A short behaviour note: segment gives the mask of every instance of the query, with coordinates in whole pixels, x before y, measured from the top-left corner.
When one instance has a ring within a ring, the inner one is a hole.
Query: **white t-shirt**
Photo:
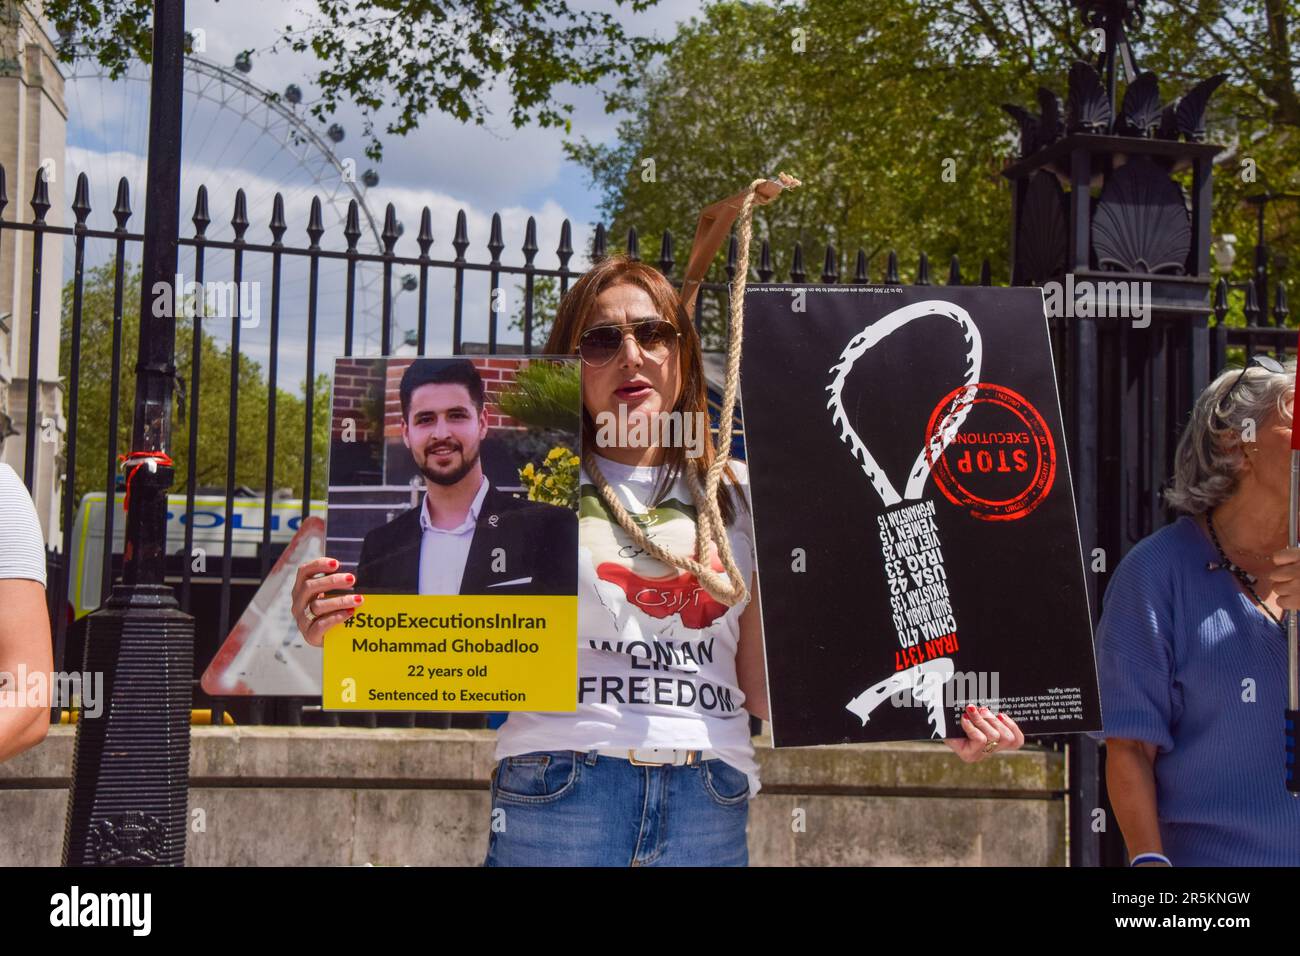
[[[739,637],[739,617],[749,602],[728,609],[701,588],[696,577],[642,553],[612,518],[586,472],[582,471],[579,517],[578,702],[575,713],[512,712],[498,732],[497,759],[540,750],[587,750],[600,747],[710,749],[749,778],[751,798],[760,788],[743,694],[738,687],[735,660]],[[679,478],[649,518],[648,536],[675,554],[689,554],[694,550],[696,509],[686,482]],[[661,470],[657,467],[624,465],[601,458],[600,469],[632,515],[645,515]],[[746,585],[751,587],[756,562],[749,509],[738,504],[736,519],[728,529],[732,552]],[[731,465],[748,501],[748,471],[743,461]],[[723,574],[721,560],[713,554],[712,566]]]
[[[23,482],[11,466],[0,461],[0,579],[31,579],[46,585],[46,559],[44,541],[34,504]]]

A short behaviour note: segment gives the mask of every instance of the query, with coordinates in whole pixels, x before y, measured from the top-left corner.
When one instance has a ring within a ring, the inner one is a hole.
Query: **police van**
[[[226,635],[218,634],[226,524],[226,497],[222,494],[196,494],[192,516],[187,516],[185,494],[168,495],[165,582],[175,588],[179,599],[186,564],[190,569],[190,613],[196,618],[195,666],[201,670],[213,656]],[[67,612],[70,625],[66,665],[79,668],[84,651],[84,617],[101,606],[106,523],[104,491],[83,495],[73,522],[67,583]],[[263,551],[264,499],[253,494],[233,497],[229,628],[233,626],[263,581]],[[302,500],[286,498],[271,501],[269,548],[264,565],[270,567],[287,546],[302,522]],[[124,491],[117,491],[112,533],[112,581],[120,581],[125,535]],[[325,519],[326,501],[311,501],[310,514]],[[193,538],[190,553],[185,550],[186,525],[193,524]]]

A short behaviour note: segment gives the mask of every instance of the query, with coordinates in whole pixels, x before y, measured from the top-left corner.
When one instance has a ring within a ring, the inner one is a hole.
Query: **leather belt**
[[[716,751],[708,750],[681,750],[661,748],[595,748],[595,752],[601,756],[623,759],[637,766],[663,766],[667,765],[680,766],[697,764],[704,760],[721,759]]]

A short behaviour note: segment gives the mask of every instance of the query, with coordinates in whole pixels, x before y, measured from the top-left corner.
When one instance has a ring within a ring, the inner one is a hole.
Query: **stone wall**
[[[494,732],[464,730],[201,726],[192,729],[189,861],[190,865],[478,865],[486,849]],[[973,865],[1060,866],[1065,864],[1065,770],[1063,754],[1030,749],[967,766],[939,743],[881,744],[775,750],[756,739],[764,789],[750,806],[749,843],[752,865]],[[59,865],[75,729],[55,726],[44,744],[0,765],[0,821],[4,821],[0,865]]]

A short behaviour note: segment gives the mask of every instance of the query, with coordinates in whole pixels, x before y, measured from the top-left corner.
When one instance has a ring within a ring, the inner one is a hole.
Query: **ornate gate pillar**
[[[1096,617],[1109,572],[1133,544],[1169,521],[1161,499],[1178,434],[1197,394],[1207,385],[1212,369],[1208,326],[1213,160],[1223,147],[1204,142],[1207,102],[1225,75],[1213,76],[1165,103],[1155,73],[1137,71],[1125,30],[1141,23],[1143,0],[1073,0],[1087,23],[1106,42],[1095,64],[1077,61],[1070,71],[1065,102],[1044,86],[1038,92],[1036,112],[1012,104],[1004,107],[1020,126],[1020,157],[1003,171],[1012,184],[1011,284],[1043,286],[1049,316],[1074,481],[1092,609]],[[1110,813],[1104,835],[1094,831],[1095,810],[1103,807],[1098,745],[1082,737],[1071,739],[1071,861],[1074,866],[1124,862],[1122,839]]]

